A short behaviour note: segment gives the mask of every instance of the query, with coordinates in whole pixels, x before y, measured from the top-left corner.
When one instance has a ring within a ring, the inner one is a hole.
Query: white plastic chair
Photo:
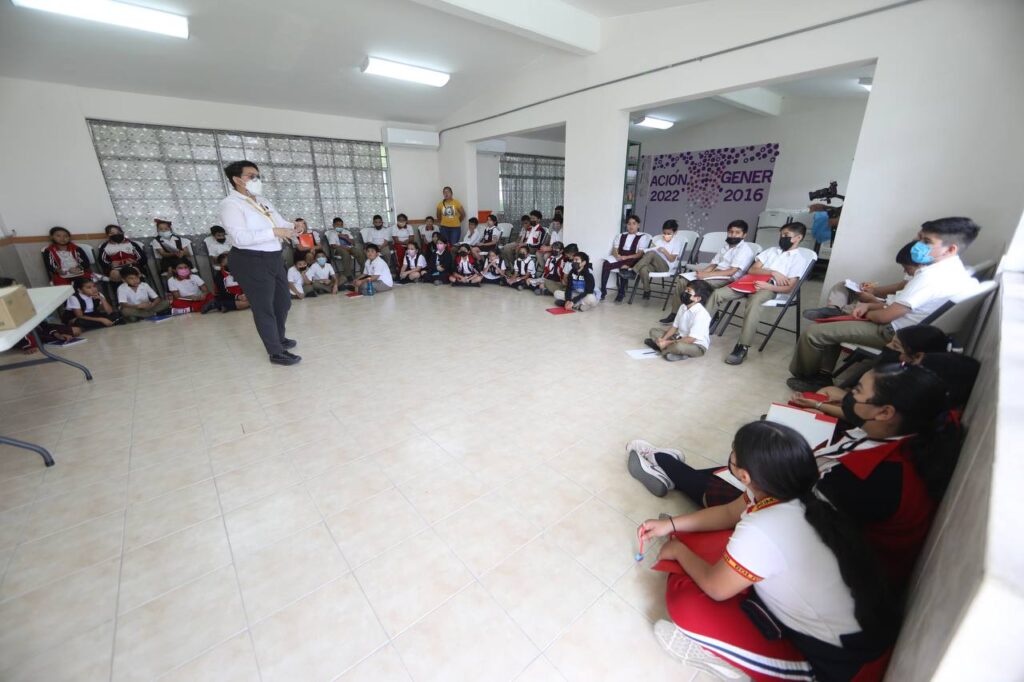
[[[511,234],[513,227],[512,223],[505,222],[503,223],[498,223],[497,226],[501,233],[501,238],[499,244],[500,245],[507,243]]]
[[[658,284],[661,290],[652,294],[665,297],[662,310],[666,309],[678,278],[685,263],[685,255],[690,242],[684,241],[679,257],[669,265],[669,270],[662,272],[654,272],[650,273],[651,284]],[[634,282],[628,303],[631,305],[635,297],[640,278],[634,275]],[[673,239],[679,239],[681,235],[696,235],[696,233],[691,231],[677,232]]]
[[[703,270],[710,266],[710,262],[697,263],[696,260],[699,255],[707,253],[716,254],[726,245],[727,232],[712,232],[706,233],[695,247],[693,251],[693,257],[686,266],[686,270],[690,271]]]
[[[695,256],[701,237],[698,232],[690,230],[678,230],[675,235],[674,239],[684,239],[685,245],[679,259],[684,264],[691,262]],[[687,248],[690,249],[688,253]]]

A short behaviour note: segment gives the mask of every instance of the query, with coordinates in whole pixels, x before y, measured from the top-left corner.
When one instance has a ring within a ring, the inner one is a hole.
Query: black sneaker
[[[663,324],[670,324],[674,322],[675,318],[675,312],[663,318],[658,321]]]
[[[286,351],[280,354],[270,355],[269,358],[271,363],[286,366],[294,365],[300,362],[302,358]]]
[[[614,300],[614,302],[618,304],[623,302],[625,297],[625,292],[620,290],[620,291],[616,296]]]
[[[645,345],[658,352],[661,353],[661,349],[658,345],[652,338],[648,338],[644,340]]]
[[[651,292],[649,291],[644,291],[642,296],[642,300],[649,300],[651,296]]]
[[[826,307],[804,310],[802,314],[803,319],[813,320],[842,315],[843,313],[841,308],[833,306],[828,306]]]
[[[289,350],[296,347],[298,343],[294,340],[285,338],[281,340],[281,344],[285,350]]]
[[[725,360],[725,364],[738,365],[742,363],[746,357],[748,352],[748,347],[737,343],[736,345],[731,353]]]
[[[793,377],[787,379],[786,383],[788,387],[797,392],[818,392],[821,388],[831,385],[831,378],[824,375],[820,375],[811,379],[804,379]]]

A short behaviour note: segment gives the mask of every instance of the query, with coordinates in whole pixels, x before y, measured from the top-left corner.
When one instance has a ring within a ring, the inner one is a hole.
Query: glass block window
[[[533,210],[540,210],[545,217],[545,221],[551,217],[555,206],[563,204],[564,188],[564,158],[517,154],[503,154],[499,160],[499,184],[502,213],[507,221],[517,224],[519,217]]]
[[[370,226],[373,214],[381,214],[389,224],[392,214],[386,149],[381,143],[214,130],[204,130],[89,120],[93,141],[119,224],[136,236],[155,234],[154,218],[171,219],[177,232],[184,234],[207,234],[210,226],[219,222],[218,204],[230,188],[222,170],[229,162],[246,159],[259,165],[266,195],[285,219],[304,218],[312,229],[329,227],[334,216],[342,217],[350,227]]]

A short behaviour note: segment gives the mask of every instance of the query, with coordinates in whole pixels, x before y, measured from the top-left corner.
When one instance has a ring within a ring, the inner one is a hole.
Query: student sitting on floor
[[[515,242],[510,242],[503,247],[502,252],[502,258],[507,262],[513,261],[521,246],[528,245],[528,241],[530,236],[532,221],[531,215],[523,215],[520,219],[520,227],[518,236]]]
[[[230,272],[227,253],[223,253],[217,258],[218,270],[222,279],[222,292],[217,295],[217,304],[221,311],[225,313],[234,310],[244,310],[250,307],[248,300],[240,286]]]
[[[739,299],[746,299],[746,308],[743,312],[743,323],[738,342],[725,360],[726,364],[737,365],[743,362],[757,333],[762,315],[767,311],[771,314],[777,314],[774,307],[765,307],[765,303],[773,299],[784,300],[796,287],[809,266],[816,258],[815,252],[799,247],[806,234],[806,227],[802,223],[794,222],[781,227],[778,245],[764,250],[756,258],[749,271],[750,275],[772,277],[767,281],[757,281],[754,285],[755,292],[751,294],[741,292],[727,286],[714,290],[707,307],[714,320],[722,321],[721,307],[727,303]]]
[[[469,249],[474,258],[477,258],[479,253],[478,246],[482,238],[482,232],[479,228],[477,218],[469,218],[467,225],[467,231],[461,238],[459,245],[460,247],[464,245]]]
[[[483,254],[493,252],[498,250],[500,241],[502,237],[502,233],[498,226],[498,220],[496,216],[492,214],[488,216],[486,224],[483,229],[480,239],[476,246],[474,256],[478,258]]]
[[[133,268],[123,273],[124,282],[117,288],[117,296],[120,308],[127,321],[132,322],[166,313],[170,307],[168,301],[160,297],[148,284],[141,281],[141,273]]]
[[[324,293],[337,294],[339,284],[336,272],[334,268],[328,261],[326,253],[321,249],[317,249],[314,253],[314,262],[306,269],[306,276],[317,293]]]
[[[912,261],[911,252],[916,240],[903,246],[897,254],[895,260],[904,272],[903,280],[882,286],[872,282],[862,282],[857,285],[858,291],[848,288],[846,280],[837,283],[829,291],[826,306],[804,310],[802,316],[806,319],[811,320],[851,314],[857,303],[886,303],[904,288],[922,266]]]
[[[617,270],[617,293],[615,303],[621,303],[624,299],[627,289],[627,281],[623,274],[625,270],[630,270],[642,256],[650,241],[650,237],[645,233],[640,232],[640,219],[636,216],[631,214],[627,219],[626,225],[627,231],[617,235],[613,241],[611,249],[611,257],[605,260],[602,266],[601,277],[601,292],[603,300],[607,298],[607,286],[611,273]]]
[[[571,270],[568,275],[563,289],[555,292],[554,296],[556,301],[562,304],[565,310],[583,312],[592,309],[600,302],[595,294],[595,282],[589,257],[585,252],[574,251]]]
[[[217,307],[217,302],[201,277],[193,273],[185,262],[180,262],[175,269],[175,276],[168,281],[168,289],[173,297],[171,304],[172,314],[195,312],[207,313]]]
[[[471,254],[468,246],[464,245],[460,245],[457,255],[454,261],[453,270],[449,277],[449,282],[454,286],[472,286],[479,287],[482,279],[482,277]]]
[[[62,319],[65,324],[76,326],[84,330],[97,329],[125,323],[121,313],[113,308],[104,295],[100,292],[98,286],[90,279],[80,278],[73,281],[74,292],[65,304],[65,310]]]
[[[658,272],[666,272],[675,266],[686,246],[684,240],[675,238],[678,227],[677,221],[673,219],[664,221],[661,237],[657,237],[634,265],[633,269],[639,279],[639,283],[643,290],[642,298],[647,301],[650,297],[651,273]]]
[[[812,325],[801,334],[789,368],[793,378],[786,383],[796,391],[811,391],[832,383],[831,377],[842,343],[852,343],[881,349],[892,337],[897,329],[920,322],[952,297],[970,291],[978,286],[978,281],[966,271],[960,257],[978,235],[980,228],[969,218],[949,217],[923,223],[918,234],[918,241],[911,250],[911,258],[922,267],[890,303],[859,303],[851,314],[858,320],[833,322]]]
[[[306,222],[303,218],[295,218],[293,222],[294,226],[294,233],[291,238],[291,242],[294,250],[294,260],[303,259],[312,264],[315,250],[320,247],[320,236],[314,231],[310,230]]]
[[[308,262],[303,258],[296,258],[292,267],[290,267],[287,273],[287,277],[289,288],[292,298],[297,299],[302,299],[306,297],[317,297],[317,293],[307,276]]]
[[[537,272],[537,276],[528,280],[528,285],[536,295],[554,295],[565,288],[568,276],[572,269],[573,263],[573,258],[578,251],[578,247],[574,244],[564,247],[559,241],[552,245],[550,256],[541,271]]]
[[[355,239],[344,226],[344,221],[339,217],[335,217],[332,222],[332,230],[328,231],[326,236],[332,255],[340,260],[341,276],[348,282],[355,278],[355,266],[358,262],[360,269],[365,261],[365,255],[356,246]]]
[[[425,281],[424,277],[427,273],[427,262],[424,256],[418,252],[417,246],[414,242],[409,244],[405,251],[399,274],[399,281],[402,283],[414,283],[420,281]]]
[[[425,216],[423,224],[418,227],[420,246],[424,254],[434,247],[434,237],[441,234],[434,222],[434,216]]]
[[[148,260],[142,244],[127,238],[123,231],[118,225],[111,224],[106,226],[104,230],[107,238],[100,246],[98,250],[100,263],[111,282],[122,282],[121,270],[130,266],[144,272]]]
[[[525,245],[520,245],[517,257],[513,263],[511,269],[506,273],[505,280],[506,284],[512,288],[520,290],[528,286],[528,281],[534,277],[536,271],[535,266],[535,262],[528,249]]]
[[[710,344],[710,326],[711,318],[703,304],[711,296],[712,288],[708,283],[702,280],[688,282],[682,297],[682,301],[670,327],[666,328],[658,327],[651,329],[645,344],[662,354],[663,359],[672,362],[684,360],[690,357],[703,357]]]
[[[556,215],[552,219],[549,225],[548,231],[543,243],[537,248],[537,259],[538,265],[544,265],[551,256],[555,244],[563,242],[563,236],[562,216]]]
[[[448,279],[454,268],[454,261],[446,237],[438,232],[433,237],[433,245],[431,249],[428,253],[428,265],[429,277],[428,281],[432,281],[436,285],[440,285],[448,282]]]
[[[665,649],[685,663],[694,662],[721,672],[720,677],[735,677],[739,669],[758,680],[881,680],[889,651],[899,628],[900,613],[869,545],[853,523],[813,493],[820,475],[810,448],[802,436],[789,427],[769,422],[753,422],[738,429],[728,467],[747,489],[731,504],[664,519],[644,521],[640,532],[645,539],[670,536],[658,554],[660,570],[669,572],[666,599],[671,620],[655,624],[655,635]]]
[[[375,244],[371,243],[366,246],[367,259],[363,275],[354,281],[353,286],[355,291],[365,295],[371,280],[375,292],[382,292],[391,290],[393,286],[393,279],[390,267],[384,260]]]
[[[64,324],[54,324],[44,321],[33,329],[43,344],[69,344],[82,334],[82,328]],[[30,333],[13,347],[28,354],[37,352],[38,348],[34,336]],[[0,276],[0,288],[10,287],[18,284],[16,279]]]
[[[210,236],[204,238],[204,243],[207,249],[208,256],[214,263],[215,274],[219,274],[219,265],[217,260],[219,256],[228,252],[233,248],[233,242],[228,236],[225,229],[219,225],[213,225],[210,229]]]
[[[191,243],[187,240],[173,232],[171,220],[155,219],[157,235],[152,244],[155,253],[159,260],[158,268],[161,274],[168,277],[173,277],[179,263],[185,263],[191,272],[195,272],[194,257],[192,250]]]
[[[73,242],[69,231],[65,227],[55,226],[50,229],[49,234],[51,243],[43,252],[45,265],[52,285],[67,285],[80,278],[93,278],[87,254],[84,249]]]
[[[725,246],[715,255],[707,268],[683,275],[677,282],[673,294],[674,298],[680,296],[689,281],[704,280],[713,290],[722,287],[738,279],[747,272],[755,258],[751,243],[744,241],[748,231],[748,223],[743,220],[734,220],[728,224]],[[662,324],[672,322],[673,314],[661,320]]]
[[[400,265],[404,258],[405,252],[409,245],[415,243],[415,229],[409,224],[407,214],[401,213],[396,216],[396,223],[395,227],[391,228],[391,245],[394,250],[396,260]]]
[[[482,269],[482,283],[495,284],[505,284],[506,265],[496,250],[491,250],[486,255],[486,260]]]

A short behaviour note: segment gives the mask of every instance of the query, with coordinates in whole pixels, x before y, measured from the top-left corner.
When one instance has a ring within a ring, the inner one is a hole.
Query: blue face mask
[[[911,247],[910,255],[913,262],[918,264],[925,265],[930,264],[935,261],[931,254],[931,248],[928,244],[918,241]]]
[[[327,260],[326,257],[318,257],[316,260],[317,263],[322,266],[326,264]]]

